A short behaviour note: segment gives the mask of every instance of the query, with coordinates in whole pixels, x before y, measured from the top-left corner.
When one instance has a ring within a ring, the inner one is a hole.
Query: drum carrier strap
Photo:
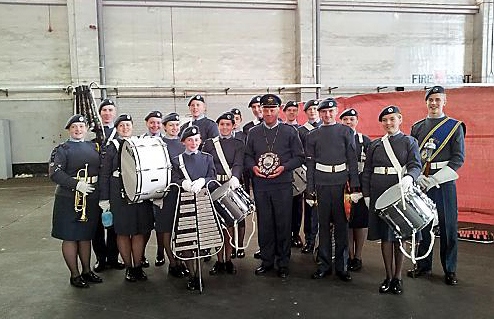
[[[223,151],[220,143],[220,139],[219,136],[212,138],[213,144],[214,146],[221,164],[225,172],[229,179],[232,177],[232,173],[230,167],[229,167],[227,162]]]
[[[187,171],[184,163],[183,156],[181,153],[179,156],[179,167],[181,170],[185,178],[186,179],[190,181],[191,181],[191,179]]]

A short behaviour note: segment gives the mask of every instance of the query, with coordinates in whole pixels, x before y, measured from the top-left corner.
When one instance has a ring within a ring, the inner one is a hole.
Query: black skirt
[[[52,223],[52,237],[63,240],[72,241],[92,240],[94,237],[99,219],[100,209],[98,203],[98,195],[93,193],[86,197],[86,213],[87,221],[85,222],[79,221],[82,213],[76,213],[74,207],[74,198],[75,194],[71,197],[55,195]]]

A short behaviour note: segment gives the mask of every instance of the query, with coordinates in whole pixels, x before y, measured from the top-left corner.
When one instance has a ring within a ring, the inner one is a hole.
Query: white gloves
[[[363,196],[361,192],[350,193],[350,198],[353,203],[357,203],[362,197],[363,199]]]
[[[152,203],[157,206],[161,209],[163,208],[163,198],[157,198],[159,199],[154,199],[153,198]]]
[[[190,180],[186,179],[182,182],[182,184],[181,185],[184,190],[188,192],[191,192],[192,190],[192,182]]]
[[[110,209],[110,201],[108,200],[100,200],[99,203],[99,207],[104,211],[109,211]]]
[[[76,190],[84,194],[85,195],[92,193],[95,189],[92,185],[83,181],[78,181],[76,188]]]
[[[313,207],[315,204],[315,200],[307,199],[306,198],[306,203],[311,207]]]
[[[191,191],[195,193],[196,194],[204,187],[205,183],[205,179],[204,178],[200,178],[192,182],[191,189]]]
[[[413,177],[409,175],[405,175],[402,179],[402,188],[404,192],[406,192],[412,187],[413,183]]]
[[[367,206],[368,209],[370,209],[370,197],[364,197],[364,201],[366,206]]]
[[[423,175],[420,175],[417,180],[417,184],[423,189],[425,189],[427,190],[435,186],[438,188],[440,187],[436,179],[432,176],[427,177]]]
[[[231,189],[235,189],[239,187],[240,187],[240,183],[237,177],[234,176],[233,175],[229,181],[229,186]]]

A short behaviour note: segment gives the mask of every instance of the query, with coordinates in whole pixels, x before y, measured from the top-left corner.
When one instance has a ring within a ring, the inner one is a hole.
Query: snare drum
[[[293,181],[292,185],[293,191],[293,196],[296,196],[304,192],[306,188],[307,182],[306,173],[307,169],[305,165],[301,165],[303,166],[296,168],[293,172]]]
[[[233,190],[229,187],[228,182],[211,192],[211,197],[213,201],[222,208],[217,210],[218,213],[226,226],[231,226],[239,223],[245,219],[249,215],[255,212],[255,205],[244,190],[240,187]]]
[[[130,202],[139,202],[148,199],[164,197],[164,191],[171,181],[171,164],[166,145],[160,138],[152,137],[132,137],[123,141],[120,152],[121,168],[121,173],[125,194]]]
[[[409,238],[414,232],[418,232],[434,220],[437,213],[436,207],[433,201],[417,187],[413,186],[409,191],[404,194],[405,202],[405,208],[404,210],[401,195],[400,184],[396,184],[384,192],[376,201],[375,207],[380,217],[393,229],[396,234],[402,238]]]

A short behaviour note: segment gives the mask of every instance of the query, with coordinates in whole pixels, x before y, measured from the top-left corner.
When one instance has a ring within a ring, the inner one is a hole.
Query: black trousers
[[[344,189],[345,185],[325,186],[327,185],[316,185],[318,205],[317,207],[319,220],[319,252],[320,270],[327,271],[332,269],[332,233],[334,230],[335,250],[335,271],[347,271],[348,245],[348,225],[344,209]]]
[[[292,236],[296,236],[299,235],[301,227],[303,211],[303,194],[300,194],[296,196],[293,196],[292,201],[292,223],[291,228]]]
[[[292,211],[292,189],[290,183],[289,187],[284,187],[280,189],[265,191],[261,191],[254,189],[254,196],[258,214],[258,237],[261,253],[262,264],[266,267],[272,267],[276,261],[278,267],[288,267],[291,253],[291,233]]]
[[[102,223],[101,218],[101,210],[98,215],[99,219],[94,239],[92,241],[92,247],[98,261],[103,262],[111,263],[117,261],[119,252],[116,240],[116,235],[113,227],[106,228],[106,241],[105,238],[105,229]]]

